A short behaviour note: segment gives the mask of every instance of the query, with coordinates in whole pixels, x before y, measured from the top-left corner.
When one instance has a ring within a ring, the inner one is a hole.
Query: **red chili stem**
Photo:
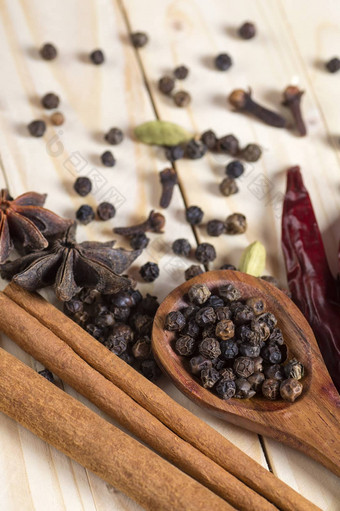
[[[340,391],[340,304],[337,300],[337,284],[329,269],[322,239],[308,192],[304,185],[299,167],[291,167],[287,173],[287,188],[283,206],[282,227],[282,246],[286,267],[288,283],[292,298],[309,322],[314,332],[327,367],[336,387]]]

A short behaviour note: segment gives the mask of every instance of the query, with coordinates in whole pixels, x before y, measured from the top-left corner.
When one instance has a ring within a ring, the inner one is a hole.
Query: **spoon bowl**
[[[297,307],[282,291],[265,281],[237,271],[221,270],[204,273],[180,285],[167,296],[158,309],[154,322],[152,337],[153,350],[157,361],[179,390],[196,403],[221,418],[260,434],[272,437],[306,453],[340,476],[340,441],[339,418],[340,400],[323,361],[311,328]],[[175,333],[164,329],[165,320],[168,313],[187,306],[187,293],[191,286],[203,282],[212,291],[223,285],[231,283],[242,292],[242,298],[260,297],[265,301],[268,311],[273,313],[277,318],[278,326],[282,331],[288,351],[288,358],[296,358],[304,364],[303,393],[293,404],[282,400],[270,401],[257,395],[250,399],[237,399],[223,400],[208,389],[204,389],[196,378],[189,371],[188,358],[179,356],[173,349]],[[321,445],[321,439],[327,439],[327,445]]]

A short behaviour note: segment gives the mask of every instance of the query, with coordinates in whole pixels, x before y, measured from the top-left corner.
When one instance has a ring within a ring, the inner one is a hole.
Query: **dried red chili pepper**
[[[312,327],[328,370],[336,387],[340,392],[340,302],[337,295],[337,280],[333,277],[328,265],[323,243],[309,195],[302,178],[300,168],[296,166],[287,170],[287,188],[283,206],[282,227],[282,245],[285,261],[289,288],[293,299]]]

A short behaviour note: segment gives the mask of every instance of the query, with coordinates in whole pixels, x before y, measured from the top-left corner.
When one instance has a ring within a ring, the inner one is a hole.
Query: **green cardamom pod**
[[[263,244],[259,241],[255,241],[248,246],[244,251],[241,257],[239,268],[240,271],[256,277],[257,277],[263,274],[265,268],[266,258],[266,250]]]
[[[188,141],[192,139],[193,135],[178,125],[170,122],[158,120],[146,122],[135,128],[134,133],[138,140],[146,144],[165,146],[174,146]]]

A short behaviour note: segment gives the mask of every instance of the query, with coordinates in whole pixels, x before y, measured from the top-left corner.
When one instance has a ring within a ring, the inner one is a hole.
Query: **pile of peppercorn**
[[[151,346],[151,333],[154,316],[159,305],[157,298],[148,294],[144,298],[137,289],[130,288],[124,291],[109,295],[104,295],[93,289],[84,289],[70,301],[64,303],[64,312],[91,335],[116,355],[141,373],[150,380],[155,381],[161,373],[153,357]]]
[[[188,358],[190,371],[197,377],[204,388],[212,390],[222,399],[237,398],[250,398],[257,394],[262,394],[266,399],[275,400],[281,396],[284,400],[292,402],[301,394],[303,387],[300,381],[304,373],[304,366],[294,358],[283,365],[287,357],[287,351],[282,332],[277,326],[277,320],[273,313],[267,311],[263,298],[255,297],[243,299],[240,291],[230,283],[217,288],[213,294],[205,284],[195,284],[188,291],[188,305],[180,310],[170,312],[165,319],[165,329],[177,333],[173,346],[177,354]]]

